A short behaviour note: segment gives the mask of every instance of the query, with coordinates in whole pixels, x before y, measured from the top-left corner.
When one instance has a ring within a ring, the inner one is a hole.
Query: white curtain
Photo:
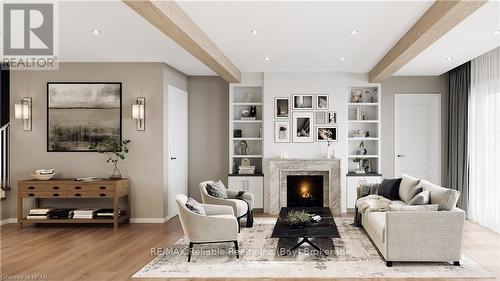
[[[468,215],[470,219],[495,231],[500,233],[500,47],[499,47],[471,61],[471,88],[469,102],[469,179],[469,206]]]

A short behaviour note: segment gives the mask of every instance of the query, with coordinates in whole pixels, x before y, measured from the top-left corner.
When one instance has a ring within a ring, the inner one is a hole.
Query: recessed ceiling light
[[[452,57],[448,57],[447,60],[449,61],[453,61],[455,59]]]
[[[102,33],[102,31],[97,29],[92,29],[92,33],[96,35],[98,35]]]
[[[270,61],[270,57],[265,57],[264,60],[266,61]]]
[[[498,30],[494,30],[493,33],[493,34],[497,35],[500,34],[500,29],[496,29]]]
[[[260,33],[260,31],[255,29],[253,29],[249,32],[251,32],[251,34],[256,35]]]
[[[345,57],[340,57],[340,61],[345,61],[346,60]]]
[[[359,30],[354,30],[356,29],[350,31],[350,33],[354,35],[358,34],[359,32]]]

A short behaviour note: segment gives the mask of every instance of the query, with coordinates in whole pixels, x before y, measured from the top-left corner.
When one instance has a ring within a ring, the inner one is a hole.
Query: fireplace
[[[324,179],[322,175],[287,175],[287,207],[323,207],[324,185]]]

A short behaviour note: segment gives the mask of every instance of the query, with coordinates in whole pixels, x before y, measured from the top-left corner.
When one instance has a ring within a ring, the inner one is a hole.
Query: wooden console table
[[[18,182],[18,206],[17,215],[19,226],[22,227],[22,224],[31,223],[106,223],[113,224],[116,230],[120,222],[130,222],[130,181],[127,179],[119,179],[115,180],[109,179],[104,179],[96,181],[85,182],[77,181],[73,179],[54,179],[49,181],[27,180]],[[35,198],[35,208],[39,208],[39,199],[47,198],[56,199],[66,199],[70,198],[87,199],[104,198],[113,199],[113,210],[114,208],[113,218],[75,219],[27,219],[23,214],[23,198]],[[126,204],[125,213],[119,217],[119,210],[120,198],[126,197]]]

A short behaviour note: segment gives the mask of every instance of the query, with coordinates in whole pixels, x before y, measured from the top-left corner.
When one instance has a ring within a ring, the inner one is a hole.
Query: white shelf
[[[262,120],[233,120],[234,123],[262,123]]]
[[[349,106],[378,106],[378,103],[348,103]]]
[[[348,140],[353,141],[378,141],[379,139],[380,138],[364,137],[349,137]]]
[[[380,156],[378,155],[349,155],[348,158],[377,158]]]
[[[236,106],[252,106],[252,105],[256,106],[260,106],[263,104],[260,102],[233,102],[233,105]]]
[[[348,120],[349,123],[377,123],[380,121],[378,120]]]
[[[231,138],[235,141],[242,140],[256,140],[254,141],[262,140],[262,138],[257,138],[259,137],[254,138],[250,137],[245,137],[241,138]]]
[[[260,155],[233,155],[234,158],[261,158],[264,156]]]

